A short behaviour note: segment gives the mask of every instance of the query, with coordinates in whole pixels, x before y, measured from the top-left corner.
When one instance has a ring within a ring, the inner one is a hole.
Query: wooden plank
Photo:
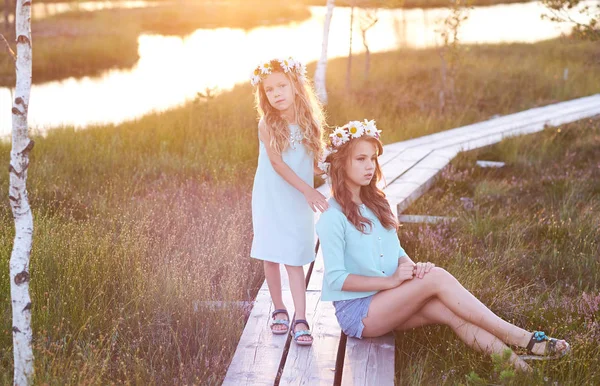
[[[450,159],[446,157],[441,156],[433,152],[419,162],[414,168],[427,169],[425,168],[440,170],[446,167],[450,163]]]
[[[222,385],[230,386],[251,385],[272,385],[277,374],[288,334],[278,335],[273,334],[269,328],[273,306],[268,291],[259,290],[254,306],[245,327]],[[283,298],[291,318],[293,314],[293,305],[291,291],[283,291]]]
[[[307,292],[307,316],[312,329],[312,333],[314,340],[312,346],[307,347],[298,345],[292,342],[280,381],[280,385],[331,385],[334,381],[336,357],[339,343],[340,331],[332,302],[324,302],[320,300],[321,292]]]
[[[465,134],[472,139],[476,139],[495,134],[509,132],[513,131],[533,125],[541,125],[542,129],[546,123],[555,119],[560,119],[561,117],[586,115],[586,111],[597,107],[598,100],[588,100],[584,103],[576,104],[554,105],[546,106],[544,111],[538,109],[538,114],[526,114],[527,111],[510,115],[500,118],[494,121],[501,121],[501,124],[496,126],[492,129],[481,130],[488,121],[473,125],[473,127],[479,126],[479,128],[470,130],[470,134]]]
[[[514,124],[506,128],[500,132],[488,132],[472,139],[451,145],[443,144],[447,150],[456,151],[468,151],[497,143],[506,138],[526,134],[542,131],[548,123],[552,123],[563,124],[569,122],[573,122],[593,115],[600,114],[600,106],[589,106],[584,109],[571,109],[569,113],[558,117],[539,119],[535,122],[529,122],[525,125],[519,124]]]
[[[396,180],[394,183],[387,187],[384,191],[388,199],[388,200],[401,197],[408,197],[416,189],[421,185],[416,182],[411,182]]]
[[[421,186],[421,185],[425,184],[436,176],[442,169],[430,168],[423,168],[418,165],[407,172],[398,179],[395,183],[405,183],[410,182],[415,183]]]
[[[515,125],[521,127],[537,122],[543,125],[547,122],[563,124],[571,120],[561,120],[564,116],[576,112],[583,112],[588,109],[597,107],[600,103],[600,94],[592,96],[531,109],[476,123],[453,129],[387,145],[384,148],[384,154],[389,153],[396,154],[411,148],[417,147],[430,148],[440,148],[439,144],[448,143],[453,144],[457,138],[469,137],[469,139],[477,138],[491,134],[515,129]],[[383,166],[397,156],[385,157],[385,162],[380,162]],[[583,117],[591,116],[589,112],[583,114]]]
[[[481,160],[477,160],[476,162],[476,166],[478,166],[482,168],[500,168],[504,166],[505,166],[505,162],[493,161]]]
[[[342,385],[372,385],[385,386],[394,384],[395,370],[395,341],[393,333],[381,337],[360,339],[352,338],[347,338],[346,351],[344,362],[342,380]]]
[[[307,287],[307,291],[312,292],[316,292],[314,291],[320,292],[322,289],[322,285],[324,274],[324,264],[322,252],[321,248],[318,250],[310,280]]]
[[[396,215],[427,190],[444,163],[443,157],[449,162],[460,150],[475,148],[498,142],[508,136],[541,131],[546,124],[558,125],[600,114],[600,94],[537,108],[446,131],[385,146],[385,150],[380,161],[385,177],[396,181],[384,190],[390,194],[389,200]],[[260,291],[224,382],[228,385],[250,384],[255,385],[272,384],[276,375],[287,336],[274,336],[268,328],[272,309],[271,301],[265,284]],[[348,339],[342,384],[390,384],[394,376],[394,346],[389,336],[371,340]],[[313,344],[312,348],[302,351],[299,346],[294,348],[282,376],[282,384],[325,384],[320,379],[326,379],[329,384],[333,376],[325,371],[330,357],[335,360],[334,344],[321,346]],[[313,333],[322,334],[324,341],[340,338],[332,303],[319,301],[324,269],[321,255],[316,259],[308,289],[307,301],[316,306],[313,317]],[[286,273],[282,272],[284,300],[292,315],[293,305]],[[318,190],[329,197],[329,186],[323,185]],[[430,153],[436,157],[419,159],[416,155]],[[320,338],[315,334],[315,342]],[[417,161],[425,161],[420,165]]]
[[[502,133],[514,131],[532,125],[544,125],[548,122],[565,116],[582,117],[589,116],[589,109],[595,109],[600,103],[600,97],[596,98],[583,99],[580,103],[570,103],[551,105],[505,116],[498,118],[465,126],[457,129],[446,131],[444,136],[439,136],[438,133],[427,136],[430,139],[428,145],[417,145],[425,149],[437,149],[451,147],[461,149],[466,146],[460,146],[471,141]]]
[[[437,216],[413,215],[399,215],[398,218],[399,222],[404,223],[425,223],[430,224],[445,223],[455,221],[456,219],[455,217]]]
[[[383,178],[379,185],[380,188],[385,190],[386,187],[389,186],[400,176],[418,163],[417,161],[408,161],[397,159],[392,161],[382,170]]]

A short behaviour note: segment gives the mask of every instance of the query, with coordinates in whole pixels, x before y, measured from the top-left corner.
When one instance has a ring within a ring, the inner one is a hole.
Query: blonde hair
[[[321,103],[318,100],[311,84],[306,78],[302,79],[294,71],[284,72],[278,61],[272,61],[272,72],[280,72],[284,74],[290,82],[294,96],[294,106],[297,122],[301,129],[304,139],[304,143],[313,154],[316,166],[323,153],[323,127],[325,120]],[[255,93],[255,98],[256,108],[259,114],[259,119],[264,120],[271,135],[270,146],[280,155],[289,145],[290,130],[287,121],[281,117],[279,111],[270,104],[264,89],[264,82],[260,82],[256,88]]]
[[[372,227],[372,222],[367,218],[361,215],[358,205],[352,199],[352,193],[346,184],[347,178],[347,165],[354,149],[359,142],[363,141],[367,141],[375,145],[378,151],[378,156],[382,154],[383,150],[383,146],[379,139],[368,136],[364,136],[359,138],[351,140],[336,148],[337,152],[331,153],[325,161],[330,163],[329,175],[332,194],[336,201],[340,204],[342,211],[349,221],[362,233],[367,233],[367,226]],[[384,192],[378,188],[377,184],[383,176],[378,160],[376,159],[374,175],[369,185],[361,186],[360,191],[360,197],[365,206],[369,208],[374,213],[385,229],[398,229],[398,222],[392,212],[388,201]]]

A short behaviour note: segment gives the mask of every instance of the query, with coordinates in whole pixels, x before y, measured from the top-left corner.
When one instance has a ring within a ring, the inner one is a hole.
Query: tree
[[[326,72],[327,60],[328,40],[330,25],[334,7],[335,0],[327,0],[327,10],[324,25],[322,48],[321,56],[317,64],[315,72],[315,86],[318,97],[323,104],[327,104],[328,100],[326,88]]]
[[[460,48],[458,34],[461,26],[468,18],[469,7],[465,5],[464,0],[450,0],[449,12],[448,16],[444,19],[442,29],[439,31],[442,38],[442,45],[437,49],[441,60],[441,87],[439,93],[439,98],[440,112],[444,113],[448,101],[456,104],[455,81],[460,59]]]
[[[31,383],[34,371],[33,364],[31,318],[31,309],[32,305],[29,293],[29,260],[32,246],[33,228],[33,218],[26,191],[27,172],[29,165],[29,154],[33,147],[34,142],[28,138],[28,109],[31,89],[32,75],[31,0],[18,0],[16,4],[15,25],[17,54],[13,54],[7,42],[7,47],[15,59],[16,71],[16,84],[12,112],[12,144],[9,171],[10,182],[9,187],[9,199],[15,223],[15,236],[10,261],[10,277],[13,325],[12,329],[13,337],[14,385],[27,385]]]
[[[370,68],[370,52],[366,36],[367,31],[375,25],[378,21],[377,13],[377,9],[365,9],[360,19],[360,26],[363,45],[365,48],[365,61],[364,76],[365,80],[368,79],[369,72]]]
[[[353,33],[354,15],[354,11],[356,4],[356,0],[352,0],[351,5],[350,23],[349,46],[349,52],[347,64],[346,85],[346,89],[349,90],[351,86],[351,78],[352,56],[352,43]]]
[[[559,23],[568,23],[573,25],[573,35],[577,37],[596,41],[600,39],[600,3],[596,3],[595,7],[588,3],[585,3],[581,0],[542,0],[542,3],[547,7],[549,14],[542,15],[542,18],[550,20]]]

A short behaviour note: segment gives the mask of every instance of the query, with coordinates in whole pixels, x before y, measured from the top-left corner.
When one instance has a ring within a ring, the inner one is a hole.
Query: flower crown
[[[369,121],[366,118],[363,122],[359,121],[351,121],[341,127],[337,127],[329,136],[330,142],[325,149],[322,159],[319,163],[318,167],[325,172],[324,179],[326,179],[329,173],[330,165],[326,160],[329,155],[337,152],[337,148],[353,139],[359,138],[366,135],[375,138],[379,139],[381,131],[377,129],[374,119]]]
[[[250,76],[250,79],[252,86],[258,85],[265,76],[271,74],[273,70],[274,66],[278,65],[286,73],[293,71],[297,74],[299,79],[302,81],[306,78],[306,68],[304,64],[297,60],[292,57],[288,57],[287,59],[273,59],[262,63],[255,68]]]

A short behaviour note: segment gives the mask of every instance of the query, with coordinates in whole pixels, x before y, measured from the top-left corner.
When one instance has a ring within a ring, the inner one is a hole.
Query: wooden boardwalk
[[[292,343],[289,335],[273,335],[269,328],[270,314],[273,310],[266,282],[259,291],[252,311],[222,385],[330,385],[334,384],[353,385],[394,385],[394,365],[395,342],[392,334],[380,338],[360,340],[343,336],[335,318],[332,302],[320,302],[321,288],[324,270],[322,257],[317,242],[317,258],[311,266],[304,268],[307,275],[307,317],[313,332],[314,342],[311,347],[300,347]],[[555,126],[595,116],[600,115],[600,94],[532,109],[474,124],[385,146],[380,161],[385,179],[381,184],[396,215],[400,213],[429,188],[440,171],[460,152],[495,144],[507,137],[538,132],[546,126]],[[289,312],[293,316],[293,304],[286,273],[282,266],[283,297]],[[329,197],[328,186],[323,186],[319,190]]]

